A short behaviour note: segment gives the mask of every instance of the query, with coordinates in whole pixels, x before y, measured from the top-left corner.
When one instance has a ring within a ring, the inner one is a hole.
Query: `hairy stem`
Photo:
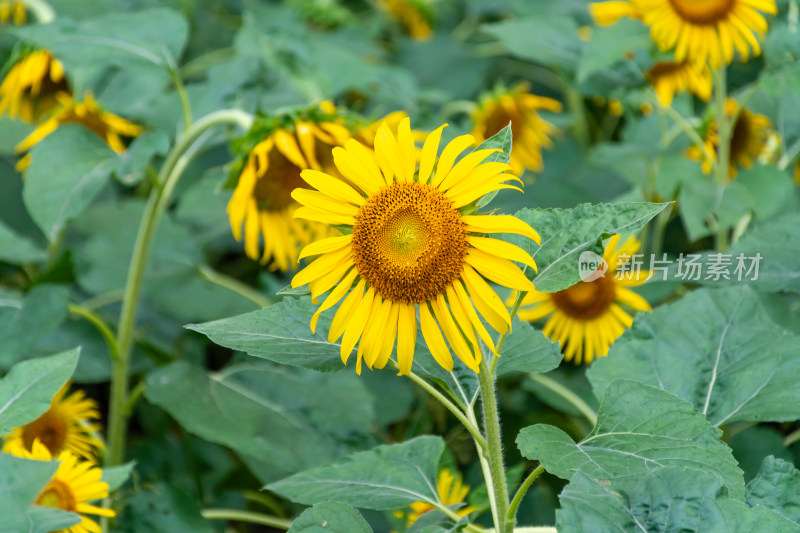
[[[483,358],[480,366],[479,381],[484,421],[484,431],[486,435],[487,447],[487,457],[494,500],[493,514],[495,518],[495,526],[497,533],[511,533],[515,521],[507,519],[509,503],[502,449],[501,430],[497,404],[494,375],[488,362]]]

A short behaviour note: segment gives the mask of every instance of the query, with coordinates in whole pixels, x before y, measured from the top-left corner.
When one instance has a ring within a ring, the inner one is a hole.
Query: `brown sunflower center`
[[[729,14],[736,6],[737,0],[669,0],[670,4],[681,19],[687,22],[699,25],[713,25],[722,20],[726,19]]]
[[[267,169],[260,168],[258,158],[254,158],[257,178],[254,194],[260,210],[269,211],[279,211],[284,209],[292,203],[291,192],[296,188],[308,188],[307,184],[303,181],[300,175],[301,169],[292,162],[276,149],[269,150]]]
[[[50,450],[51,454],[56,455],[62,450],[66,441],[68,430],[68,422],[61,416],[57,413],[49,410],[36,420],[24,426],[22,433],[23,444],[28,451],[32,450],[34,440],[38,438],[42,444]]]
[[[602,277],[590,282],[580,281],[576,284],[566,289],[549,295],[553,302],[563,313],[572,318],[582,320],[588,320],[598,317],[607,311],[615,299],[615,288],[611,273],[607,273],[606,277]]]
[[[749,122],[744,110],[739,115],[734,126],[731,134],[730,147],[730,161],[737,161],[740,155],[746,153],[750,137],[752,134]]]
[[[429,301],[444,293],[449,284],[460,278],[468,246],[466,226],[459,211],[452,207],[452,202],[435,188],[417,183],[393,183],[372,196],[359,210],[353,230],[353,250],[354,262],[360,275],[385,299],[410,303]]]
[[[685,63],[681,62],[682,63],[667,61],[663,62],[658,62],[651,67],[647,72],[647,79],[656,80],[662,77],[670,76],[680,71],[685,67]]]
[[[75,495],[71,487],[62,481],[54,478],[39,495],[34,503],[41,506],[59,509],[72,512],[76,510],[77,504]]]
[[[488,138],[497,133],[504,128],[511,122],[512,138],[518,138],[523,121],[518,112],[511,114],[498,102],[486,118],[485,123],[484,136]]]

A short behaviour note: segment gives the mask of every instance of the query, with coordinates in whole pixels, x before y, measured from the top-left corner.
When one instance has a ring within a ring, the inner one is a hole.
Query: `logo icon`
[[[579,276],[583,282],[591,282],[599,278],[604,277],[608,269],[608,265],[603,257],[591,251],[583,251],[579,258],[578,268]]]

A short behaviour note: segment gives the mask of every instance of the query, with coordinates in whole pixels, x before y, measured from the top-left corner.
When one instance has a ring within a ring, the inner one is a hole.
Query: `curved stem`
[[[662,106],[656,100],[656,103],[662,111],[671,117],[679,128],[683,132],[692,140],[693,144],[702,150],[707,160],[711,162],[712,168],[716,168],[718,163],[713,155],[708,149],[704,142],[695,129],[679,112],[668,106]],[[665,135],[665,145],[667,146],[671,143],[671,139],[668,143],[666,140],[670,137]]]
[[[242,296],[256,305],[260,307],[267,307],[272,303],[268,298],[250,286],[234,278],[225,275],[216,271],[207,265],[199,265],[198,270],[202,278],[208,281]]]
[[[276,517],[259,513],[234,509],[206,509],[201,512],[203,517],[209,520],[218,520],[235,521],[263,525],[272,527],[284,530],[288,530],[292,524],[291,520]]]
[[[174,86],[179,97],[184,117],[184,129],[188,130],[192,123],[192,115],[191,108],[187,92],[179,74],[175,68],[170,67],[168,70]]]
[[[68,309],[70,313],[83,318],[90,322],[100,332],[107,344],[112,361],[119,359],[119,352],[115,337],[109,326],[95,313],[89,309],[76,304],[68,304]]]
[[[800,441],[800,429],[797,429],[785,437],[783,443],[785,447],[788,447],[799,441]]]
[[[23,0],[23,2],[28,9],[33,13],[40,24],[47,24],[52,22],[55,18],[55,12],[49,4],[43,0]]]
[[[191,147],[206,131],[215,126],[223,124],[233,124],[249,130],[252,123],[252,116],[239,110],[222,110],[205,116],[185,131],[169,154],[159,173],[159,183],[162,187],[153,187],[141,221],[136,240],[126,282],[116,341],[120,356],[114,361],[112,373],[108,436],[109,450],[107,457],[109,467],[123,462],[127,420],[125,410],[128,394],[128,367],[133,338],[133,330],[140,288],[151,243],[161,217],[170,201],[171,195],[183,171],[191,157]]]
[[[511,521],[515,521],[517,510],[524,496],[529,488],[539,475],[544,472],[544,467],[540,464],[530,473],[520,486],[512,500],[509,506],[507,517],[507,520]]]
[[[580,411],[583,416],[594,426],[597,422],[597,415],[591,407],[578,396],[570,390],[546,375],[532,373],[528,376],[534,381],[554,392],[566,400]]]
[[[509,503],[505,472],[502,453],[502,444],[500,422],[498,413],[494,375],[486,358],[482,358],[480,366],[479,379],[482,406],[484,418],[484,431],[486,435],[487,447],[487,457],[494,499],[493,513],[495,520],[495,526],[497,533],[510,533],[513,528],[513,520],[509,521],[507,517]]]

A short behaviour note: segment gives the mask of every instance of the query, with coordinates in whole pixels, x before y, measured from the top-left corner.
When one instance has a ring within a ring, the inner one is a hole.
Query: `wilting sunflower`
[[[529,93],[529,86],[524,83],[510,90],[499,89],[483,97],[478,108],[473,114],[474,127],[472,133],[478,143],[488,139],[510,123],[514,148],[510,160],[512,171],[520,176],[525,169],[540,171],[543,167],[541,149],[552,147],[551,135],[557,131],[553,125],[540,117],[538,111],[542,109],[559,113],[563,108],[559,102],[550,98],[538,96]]]
[[[22,141],[15,147],[15,151],[19,153],[27,151],[55,131],[62,124],[79,124],[90,130],[106,142],[109,147],[117,153],[125,152],[126,147],[123,141],[123,137],[132,138],[137,136],[143,131],[141,127],[121,117],[103,110],[95,100],[91,92],[86,92],[83,102],[78,102],[63,92],[56,97],[61,106]],[[30,164],[30,154],[27,154],[17,162],[16,169],[23,172]]]
[[[37,419],[23,426],[14,429],[6,438],[2,451],[18,455],[22,452],[31,452],[34,442],[38,441],[54,455],[58,455],[65,450],[84,458],[93,458],[96,450],[103,447],[103,443],[90,434],[100,429],[100,425],[94,421],[100,417],[96,402],[86,396],[82,390],[77,390],[67,396],[68,385],[64,385],[53,398],[49,409]]]
[[[510,166],[499,162],[482,162],[497,149],[473,151],[456,162],[458,155],[476,142],[472,135],[462,135],[451,141],[437,158],[443,125],[426,138],[418,166],[408,117],[400,123],[396,137],[385,124],[378,129],[373,152],[354,139],[333,150],[334,163],[346,180],[314,170],[304,170],[300,176],[315,190],[297,188],[291,195],[303,205],[294,216],[345,228],[345,235],[320,240],[305,247],[299,257],[322,255],[293,278],[292,287],[309,284],[313,298],[332,290],[310,321],[313,332],[320,314],[346,296],[334,317],[327,339],[333,343],[343,336],[340,353],[345,364],[359,339],[356,370],[360,374],[362,357],[369,367],[384,368],[397,338],[397,358],[401,375],[410,373],[417,335],[417,308],[423,336],[436,361],[447,370],[453,369],[453,359],[446,343],[467,366],[477,372],[481,354],[475,332],[494,353],[495,347],[479,316],[500,332],[510,326],[510,314],[483,276],[503,286],[529,292],[534,287],[512,260],[536,268],[532,258],[517,246],[482,235],[489,233],[515,233],[540,241],[537,233],[522,221],[511,216],[468,215],[475,201],[491,191],[516,187],[503,183],[514,177],[504,173]]]
[[[56,59],[46,50],[36,50],[21,57],[10,69],[0,84],[0,115],[7,113],[10,118],[18,118],[26,122],[36,122],[44,115],[50,112],[59,105],[59,99],[68,98],[70,93],[68,82],[65,77],[62,63]]]
[[[289,119],[269,120],[256,132],[261,139],[249,153],[241,171],[227,210],[234,237],[239,241],[244,237],[245,252],[249,258],[266,263],[271,262],[270,268],[286,271],[296,268],[300,248],[315,240],[339,233],[320,222],[296,220],[292,215],[299,205],[290,196],[294,188],[306,186],[299,174],[304,169],[309,168],[319,171],[336,173],[331,152],[333,147],[343,145],[350,137],[349,130],[330,114],[327,106],[321,113],[311,112]],[[259,241],[263,235],[263,251],[261,251]]]
[[[25,5],[24,3],[16,0],[11,1],[7,0],[0,0],[0,25],[8,24],[9,22],[16,26],[22,26],[26,21],[27,15]]]
[[[675,94],[687,90],[696,95],[704,101],[709,101],[712,94],[712,81],[711,72],[706,63],[686,62],[661,61],[656,63],[646,72],[645,76],[654,89],[661,104],[666,107],[671,104]]]
[[[605,248],[603,257],[608,265],[605,275],[591,281],[582,281],[564,290],[552,293],[534,291],[525,295],[518,313],[520,318],[531,322],[547,318],[543,331],[546,336],[561,345],[565,360],[570,361],[590,363],[597,357],[606,356],[611,345],[632,323],[632,318],[619,304],[624,304],[636,311],[650,311],[651,307],[646,300],[627,287],[640,285],[648,279],[650,272],[631,267],[624,272],[616,272],[639,251],[640,243],[631,236],[618,250],[620,235],[613,235]]]
[[[740,109],[738,103],[731,98],[726,101],[725,111],[728,118],[737,117],[733,127],[730,142],[730,151],[729,178],[735,178],[738,172],[737,165],[749,169],[766,148],[771,132],[771,123],[767,117],[751,112],[744,108]],[[705,151],[697,146],[690,147],[686,152],[686,156],[701,162],[703,171],[707,174],[711,172],[712,164],[708,157],[709,154],[716,162],[718,152],[719,142],[718,126],[716,120],[712,120],[706,127],[704,139]]]
[[[470,490],[470,486],[463,483],[462,477],[460,473],[453,474],[449,469],[442,469],[439,473],[437,484],[437,490],[440,502],[446,506],[456,505],[465,502],[467,496]],[[435,507],[429,503],[420,501],[412,503],[410,512],[399,511],[394,514],[398,518],[406,518],[408,527],[418,520],[423,514],[435,509]],[[466,505],[455,510],[456,515],[460,517],[466,516],[479,509],[479,507]]]
[[[605,2],[591,5],[590,10],[598,24],[610,25],[623,16],[639,18],[651,28],[651,36],[662,51],[674,49],[676,62],[687,60],[702,63],[709,62],[712,68],[718,68],[724,64],[731,64],[736,49],[743,60],[747,60],[752,52],[755,56],[760,54],[759,38],[763,38],[768,24],[761,13],[777,14],[776,0],[631,0],[627,2]]]
[[[107,517],[115,517],[115,511],[87,503],[109,497],[109,484],[102,481],[102,470],[89,461],[80,461],[78,457],[68,451],[64,451],[55,456],[60,461],[59,468],[32,504],[77,513],[81,519],[80,523],[55,533],[102,533],[99,524],[85,515],[93,515]],[[23,450],[13,455],[41,461],[51,461],[54,456],[42,443],[37,440],[33,442],[31,451]]]
[[[424,0],[378,0],[378,6],[389,14],[402,24],[409,36],[417,40],[423,41],[429,39],[433,32],[431,25],[431,12],[429,3]]]

